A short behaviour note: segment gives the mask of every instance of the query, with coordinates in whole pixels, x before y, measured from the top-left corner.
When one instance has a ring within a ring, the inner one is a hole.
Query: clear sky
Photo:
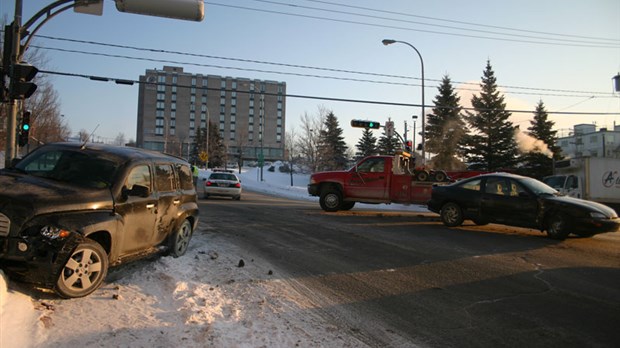
[[[461,95],[462,105],[468,106],[471,95],[480,81],[486,62],[490,61],[510,110],[533,110],[541,98],[550,112],[574,112],[601,113],[594,115],[550,114],[558,129],[565,130],[578,123],[594,123],[602,127],[620,123],[620,97],[613,93],[612,77],[620,72],[620,0],[607,0],[431,1],[397,0],[378,1],[362,0],[273,0],[215,0],[205,2],[205,18],[201,23],[144,16],[117,12],[113,0],[105,0],[103,16],[79,14],[69,10],[59,14],[42,26],[32,46],[40,47],[48,61],[43,70],[135,80],[148,69],[161,69],[164,65],[181,66],[186,72],[286,82],[288,94],[421,105],[421,64],[416,52],[404,44],[382,45],[381,40],[387,38],[408,42],[420,50],[424,63],[427,112],[437,92],[437,86],[443,75],[448,74]],[[51,79],[60,97],[62,112],[74,135],[83,128],[91,131],[99,125],[95,136],[113,139],[120,131],[129,139],[135,139],[138,87],[73,77],[53,75]],[[354,146],[361,135],[361,129],[349,127],[350,119],[369,119],[384,122],[390,117],[401,134],[405,120],[412,129],[412,115],[420,115],[421,108],[413,106],[378,105],[298,98],[287,98],[286,129],[298,129],[303,113],[317,114],[319,105],[332,110],[338,119],[350,146]],[[26,0],[23,9],[24,22],[53,1]],[[528,127],[533,113],[514,113],[512,120],[523,129]],[[13,19],[14,0],[1,0],[2,18]],[[160,53],[143,49],[163,50],[178,53]],[[262,61],[274,65],[240,60]]]

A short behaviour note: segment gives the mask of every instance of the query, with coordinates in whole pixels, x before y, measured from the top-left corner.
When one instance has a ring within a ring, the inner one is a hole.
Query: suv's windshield
[[[93,188],[105,188],[110,187],[118,166],[114,161],[91,154],[72,150],[65,150],[51,149],[53,150],[36,152],[20,161],[15,167],[30,175],[36,176]]]

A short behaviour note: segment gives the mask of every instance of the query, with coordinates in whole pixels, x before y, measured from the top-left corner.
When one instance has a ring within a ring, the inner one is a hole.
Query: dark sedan
[[[591,236],[599,233],[614,232],[620,230],[620,219],[614,210],[604,205],[594,202],[561,195],[554,189],[535,179],[517,175],[499,173],[478,176],[448,185],[433,187],[431,199],[428,203],[428,209],[440,215],[443,223],[448,227],[460,226],[466,218],[479,225],[493,223],[537,229],[547,232],[548,236],[555,239],[564,239],[571,233],[581,236]]]

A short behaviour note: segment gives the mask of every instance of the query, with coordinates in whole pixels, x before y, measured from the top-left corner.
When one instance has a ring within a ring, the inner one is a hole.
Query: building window
[[[196,93],[196,89],[195,87],[191,87],[190,89],[190,93],[193,95],[197,94]]]
[[[233,106],[230,108],[230,113],[232,114],[236,114],[236,108],[237,107]]]
[[[249,116],[253,116],[254,114],[254,109],[252,108],[250,109],[249,110]]]
[[[157,91],[160,92],[165,92],[166,86],[164,85],[157,85]]]
[[[224,114],[220,114],[220,122],[224,122],[225,120],[225,115]]]
[[[177,118],[176,117],[176,112],[177,111],[173,110],[170,112],[170,117],[173,119]]]
[[[196,77],[192,77],[191,81],[191,85],[194,86],[196,86]]]
[[[231,114],[230,118],[230,122],[233,123],[237,122],[236,121],[236,115],[232,114]]]
[[[164,119],[162,118],[157,118],[155,121],[155,125],[158,126],[162,126],[163,128],[164,123]]]
[[[202,104],[206,104],[207,102],[207,97],[208,96],[205,95],[201,96],[201,102]]]
[[[248,139],[251,143],[253,140],[253,134],[251,131],[248,135]]]
[[[190,120],[194,120],[195,118],[195,113],[194,112],[190,112],[190,117],[189,115],[190,119]]]
[[[160,83],[164,83],[165,85],[166,79],[165,75],[158,75],[157,82]]]
[[[165,103],[160,101],[159,100],[156,104],[156,108],[159,109],[163,110],[165,107]]]
[[[238,81],[234,80],[232,82],[232,89],[237,89],[237,82]]]
[[[156,127],[155,132],[156,135],[163,135],[163,127]]]
[[[225,114],[226,110],[225,106],[221,106],[220,108],[220,112],[221,114]]]
[[[157,93],[157,100],[160,101],[164,101],[165,99],[165,94],[163,93]]]
[[[170,105],[171,110],[176,110],[176,102],[172,102]]]
[[[276,138],[276,140],[279,144],[281,142],[282,136],[281,135],[277,135]]]
[[[236,125],[233,123],[230,124],[230,129],[231,131],[235,131],[236,129]]]
[[[225,127],[223,126],[225,126],[223,122],[222,121],[219,125],[220,132],[221,131],[223,131]]]
[[[175,128],[171,128],[169,131],[170,136],[171,135],[175,135]]]
[[[196,101],[196,97],[195,95],[191,95],[190,98],[190,103],[194,104]]]
[[[201,113],[201,120],[206,120],[206,114],[205,113]]]
[[[164,110],[159,109],[157,110],[156,111],[156,117],[160,117],[163,118],[164,116]]]
[[[235,131],[231,131],[230,134],[230,140],[235,140]]]
[[[172,93],[176,93],[177,91],[177,86],[172,86],[171,91],[172,89]]]
[[[195,111],[196,107],[195,108],[195,104],[190,104],[190,109],[191,111]]]
[[[254,118],[255,117],[251,116],[248,118],[248,122],[251,126],[254,122]]]
[[[175,119],[171,119],[169,122],[171,128],[175,128],[176,124],[176,120]]]
[[[200,128],[206,128],[206,123],[205,121],[201,121],[200,124]]]
[[[202,112],[206,112],[207,111],[207,107],[206,104],[202,104],[201,106],[201,110]]]
[[[221,87],[223,89],[227,88],[226,87],[226,80],[221,80],[220,88]]]
[[[174,93],[172,94],[171,95],[171,101],[176,101],[177,99],[177,95],[178,94]]]
[[[236,99],[234,98],[231,99],[231,104],[232,106],[236,106]]]
[[[191,120],[189,123],[190,129],[194,129],[195,127],[195,121]]]
[[[176,84],[175,85],[177,84],[178,76],[174,75],[173,74],[172,80],[172,84]]]
[[[221,99],[220,97],[220,105],[224,105],[226,104],[226,100],[223,96]]]
[[[249,102],[249,107],[252,108],[254,107],[254,100],[251,99]]]

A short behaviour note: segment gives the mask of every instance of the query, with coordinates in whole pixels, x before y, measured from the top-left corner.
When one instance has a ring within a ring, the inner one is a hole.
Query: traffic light
[[[405,146],[405,150],[409,152],[413,149],[412,148],[413,145],[411,140],[407,140]]]
[[[38,68],[26,63],[18,63],[10,66],[9,71],[9,75],[11,78],[11,86],[9,89],[11,99],[25,99],[31,96],[37,88],[37,85],[30,81],[33,79],[38,72]]]
[[[22,121],[20,127],[19,135],[18,140],[18,144],[22,147],[28,144],[30,125],[30,115],[31,115],[30,111],[25,111],[22,116]]]
[[[379,122],[363,120],[351,120],[351,125],[352,127],[363,128],[367,128],[376,129],[380,128],[380,124]]]

